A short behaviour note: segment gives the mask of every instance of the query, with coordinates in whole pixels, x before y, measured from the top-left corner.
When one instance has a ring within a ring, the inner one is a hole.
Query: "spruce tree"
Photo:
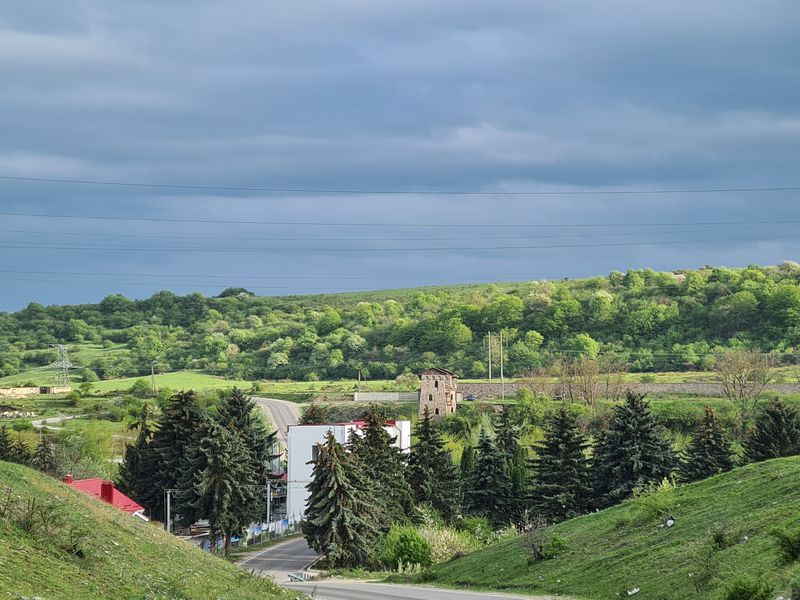
[[[213,421],[207,421],[199,441],[190,448],[178,481],[181,493],[178,497],[178,505],[182,522],[188,524],[200,519],[208,519],[211,539],[215,541],[220,533],[224,539],[224,554],[228,554],[232,536],[241,534],[246,527],[261,516],[264,506],[249,451],[238,434]]]
[[[688,482],[698,481],[732,469],[734,465],[730,439],[717,418],[713,409],[706,407],[703,421],[695,431],[683,457],[680,467],[681,479]]]
[[[585,512],[591,493],[588,464],[585,452],[589,445],[579,428],[575,417],[563,404],[546,423],[543,441],[535,446],[537,457],[531,461],[533,472],[531,480],[531,505],[540,514],[550,522],[558,522],[566,520]]]
[[[255,479],[260,484],[265,484],[270,474],[270,468],[272,460],[280,456],[272,453],[276,442],[277,431],[269,432],[263,422],[255,412],[257,408],[254,400],[235,386],[232,391],[226,396],[218,409],[216,418],[218,422],[230,431],[239,436],[247,451]]]
[[[470,443],[464,446],[460,459],[460,474],[462,482],[462,487],[466,484],[473,470],[475,462],[475,449]]]
[[[513,491],[512,482],[508,472],[505,458],[485,431],[482,430],[478,446],[476,462],[469,478],[466,483],[466,488],[464,494],[465,508],[471,513],[486,516],[494,526],[501,526],[509,522],[513,513]]]
[[[385,418],[376,405],[371,405],[364,416],[365,425],[362,438],[351,445],[351,451],[355,456],[364,474],[379,492],[385,508],[388,519],[380,528],[388,530],[392,523],[409,519],[413,511],[413,493],[405,477],[404,458],[399,448],[394,445],[394,438],[385,430]]]
[[[162,521],[165,517],[164,490],[177,488],[179,475],[185,471],[188,451],[203,430],[206,419],[198,404],[193,391],[179,393],[171,397],[165,405],[156,430],[148,447],[146,471],[148,479],[142,482],[141,497],[134,498],[149,509],[151,518]]]
[[[46,436],[42,433],[31,461],[32,466],[42,472],[51,475],[56,475],[58,468],[54,453],[53,445],[49,441]]]
[[[11,453],[11,441],[6,425],[0,425],[0,460],[10,461]]]
[[[323,424],[329,422],[330,418],[330,412],[329,407],[321,404],[315,400],[311,404],[302,414],[299,422],[304,425],[311,424]]]
[[[151,484],[155,476],[154,452],[150,445],[153,433],[149,419],[149,410],[146,403],[142,409],[139,419],[135,427],[139,431],[133,444],[127,444],[122,462],[119,468],[119,475],[116,483],[118,488],[125,494],[137,500],[146,497],[148,492],[147,486]]]
[[[513,419],[513,408],[509,405],[504,405],[498,418],[495,430],[495,442],[499,451],[504,455],[507,463],[507,469],[512,485],[510,496],[511,517],[515,518],[522,514],[525,505],[527,469],[525,464],[524,451],[518,442],[519,430]]]
[[[438,426],[432,421],[429,408],[425,406],[422,419],[416,424],[415,433],[418,442],[412,449],[407,468],[408,480],[417,503],[428,504],[442,515],[445,520],[451,521],[459,511],[461,494],[459,473],[452,460],[450,452],[446,450]]]
[[[24,465],[29,465],[32,459],[32,455],[26,443],[19,437],[18,437],[12,441],[8,461]]]
[[[788,406],[780,400],[773,400],[757,418],[755,428],[745,442],[744,458],[749,462],[757,462],[775,458],[790,456],[800,454],[800,423],[796,410]]]
[[[378,527],[374,520],[374,503],[361,486],[357,472],[353,467],[352,458],[336,440],[332,432],[328,431],[313,468],[311,481],[307,487],[310,493],[305,517],[300,526],[309,546],[317,552],[326,556],[330,567],[351,567],[366,564],[378,538]]]
[[[651,482],[659,482],[670,475],[676,463],[676,457],[661,425],[657,421],[643,395],[628,392],[626,400],[615,408],[607,430],[601,434],[595,446],[592,466],[594,499],[596,507],[607,507],[622,501],[630,496],[635,488]]]

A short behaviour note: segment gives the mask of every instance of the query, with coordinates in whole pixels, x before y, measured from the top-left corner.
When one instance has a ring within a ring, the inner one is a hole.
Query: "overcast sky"
[[[481,195],[264,192],[110,186],[0,180],[0,268],[3,278],[0,309],[17,310],[33,300],[47,304],[97,301],[111,292],[142,298],[161,288],[212,295],[229,285],[242,285],[264,294],[303,293],[458,282],[578,277],[642,267],[664,270],[714,264],[741,266],[799,257],[800,190],[669,194],[521,195],[496,193],[526,191],[620,191],[800,187],[800,3],[788,0],[490,2],[329,0],[282,3],[255,1],[33,1],[7,3],[0,13],[0,176],[207,186],[338,190],[488,192]]]

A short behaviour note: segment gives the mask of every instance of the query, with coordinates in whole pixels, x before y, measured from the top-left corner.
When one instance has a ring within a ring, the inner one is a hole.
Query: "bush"
[[[776,542],[782,562],[789,564],[794,562],[800,558],[800,529],[796,528],[792,530],[784,528],[773,530],[771,533]]]
[[[495,541],[495,534],[487,518],[480,516],[469,516],[461,519],[457,529],[469,535],[483,545],[488,545]]]
[[[724,600],[772,600],[772,593],[773,587],[763,579],[754,577],[747,575],[742,575],[731,582],[726,588],[723,597]]]
[[[796,577],[791,581],[790,586],[790,598],[793,600],[800,600],[800,577]]]
[[[549,560],[556,558],[565,552],[567,548],[567,543],[566,539],[556,533],[547,537],[542,529],[528,536],[527,542],[531,553],[528,563],[531,564],[536,561]]]
[[[146,380],[142,379],[137,379],[131,386],[127,392],[138,398],[143,398],[147,397],[151,395],[151,387]]]
[[[406,525],[393,525],[382,541],[380,555],[380,560],[393,570],[397,570],[403,565],[418,565],[422,567],[430,566],[432,562],[432,551],[431,544],[414,527]]]
[[[462,557],[479,548],[482,545],[476,540],[464,532],[454,530],[448,527],[427,525],[421,528],[419,532],[426,540],[429,544],[431,549],[431,559],[434,564],[445,562],[453,559]]]
[[[633,491],[634,521],[638,523],[643,523],[656,518],[665,519],[673,514],[676,504],[676,484],[665,477],[660,484],[652,482],[644,486],[638,487]]]
[[[28,431],[33,430],[33,426],[30,421],[23,419],[16,419],[11,422],[11,429],[18,432],[24,431]]]

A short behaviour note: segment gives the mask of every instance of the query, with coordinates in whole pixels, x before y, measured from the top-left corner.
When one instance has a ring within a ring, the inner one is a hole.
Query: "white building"
[[[327,432],[331,431],[338,443],[346,444],[352,431],[361,432],[365,424],[362,420],[353,422],[315,425],[289,425],[288,430],[287,453],[288,466],[287,471],[287,515],[290,519],[303,517],[309,493],[306,488],[312,477],[313,466],[311,462],[316,458],[320,445],[324,443]],[[394,445],[407,454],[411,446],[411,421],[386,421],[385,429],[394,440]]]

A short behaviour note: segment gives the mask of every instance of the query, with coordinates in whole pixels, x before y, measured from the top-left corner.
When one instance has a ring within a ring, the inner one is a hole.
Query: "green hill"
[[[789,581],[800,573],[800,561],[790,565],[781,564],[771,531],[777,527],[797,528],[800,524],[800,456],[750,465],[698,483],[676,488],[672,499],[663,497],[649,503],[672,507],[675,523],[672,528],[660,527],[661,517],[648,509],[648,503],[638,500],[554,526],[542,538],[548,542],[554,533],[565,540],[566,546],[558,556],[549,560],[531,560],[531,546],[535,534],[530,534],[472,554],[441,566],[434,573],[436,583],[459,587],[466,586],[526,593],[558,593],[585,599],[627,597],[627,591],[639,588],[636,599],[662,599],[715,598],[725,584],[742,573],[764,577],[775,586],[776,595],[787,590]],[[710,579],[708,587],[698,584]]]
[[[153,524],[143,522],[72,489],[56,480],[24,467],[0,461],[0,598],[38,597],[46,600],[129,599],[257,599],[290,599],[298,596],[282,590],[269,581],[257,578],[220,559],[203,552],[166,533]]]

